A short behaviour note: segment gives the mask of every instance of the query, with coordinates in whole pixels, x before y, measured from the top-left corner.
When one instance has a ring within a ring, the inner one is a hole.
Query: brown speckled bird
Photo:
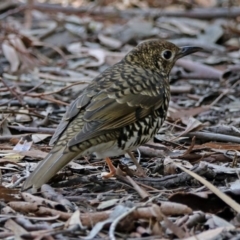
[[[22,189],[25,190],[30,188],[37,189],[43,184],[47,182],[61,169],[72,160],[78,157],[93,154],[100,159],[104,157],[109,167],[110,171],[107,177],[114,175],[115,170],[109,157],[121,155],[134,149],[150,140],[159,130],[166,116],[168,108],[170,96],[169,74],[176,60],[182,57],[200,50],[202,48],[196,47],[178,47],[170,42],[159,40],[149,40],[141,43],[131,51],[119,62],[106,70],[93,80],[70,105],[57,128],[55,133],[52,138],[50,144],[55,144],[48,155],[36,168],[27,179],[23,185]]]

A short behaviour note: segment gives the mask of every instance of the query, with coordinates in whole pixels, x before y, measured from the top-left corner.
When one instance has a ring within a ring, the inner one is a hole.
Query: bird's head
[[[199,47],[191,46],[179,47],[172,43],[167,41],[161,40],[149,40],[141,43],[131,51],[127,54],[126,59],[127,61],[138,65],[146,69],[150,69],[154,71],[160,71],[164,75],[168,75],[170,72],[177,59],[181,58],[192,53],[193,53],[203,49]]]

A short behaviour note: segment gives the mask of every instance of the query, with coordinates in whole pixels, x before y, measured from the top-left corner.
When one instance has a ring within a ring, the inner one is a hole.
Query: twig
[[[231,8],[230,14],[229,9],[225,8],[196,8],[192,10],[184,11],[186,10],[180,11],[181,10],[173,11],[163,10],[158,8],[138,9],[124,9],[124,11],[119,10],[115,8],[110,8],[104,7],[94,8],[85,7],[77,8],[69,6],[65,7],[57,5],[45,3],[35,3],[32,8],[37,10],[47,12],[45,11],[52,12],[62,12],[66,14],[82,14],[87,13],[93,15],[103,15],[104,17],[111,16],[116,16],[124,18],[129,18],[135,16],[139,16],[155,18],[166,16],[167,17],[181,17],[192,18],[205,19],[222,18],[226,17],[235,18],[240,15],[240,8],[238,7]],[[29,5],[23,4],[19,4],[27,9]]]
[[[191,77],[195,76],[201,79],[208,79],[215,80],[219,80],[222,74],[222,71],[216,69],[199,63],[184,59],[179,59],[176,63],[176,65],[180,66],[187,70],[193,72],[189,74],[182,73],[181,75],[180,73],[180,77],[184,78],[187,76],[191,76]]]
[[[72,82],[77,82],[78,84],[82,83],[80,84],[89,84],[92,80],[94,78],[88,77],[80,77],[82,78],[76,77],[71,77],[70,81],[67,77],[61,76],[57,76],[44,73],[41,73],[41,72],[36,75],[40,78],[44,78],[45,80],[61,82],[69,84],[67,83]]]
[[[177,93],[175,94],[184,93],[189,93],[191,92],[193,87],[188,85],[186,86],[170,86],[170,89],[171,93]]]
[[[141,150],[142,155],[147,156],[151,158],[156,157],[161,157],[165,155],[166,153],[167,152],[163,150],[159,150],[153,147],[142,146],[140,147],[139,148],[140,152]]]
[[[14,188],[18,186],[21,182],[25,181],[27,177],[26,176],[19,178],[17,181],[6,186],[9,188]]]
[[[146,174],[144,170],[142,168],[138,161],[135,157],[133,153],[130,151],[126,151],[127,153],[130,157],[132,161],[133,161],[137,168],[137,172],[142,176],[146,176]]]
[[[145,198],[149,197],[149,193],[147,192],[138,185],[130,176],[126,176],[126,177],[129,182],[138,193],[142,199],[147,199]]]
[[[27,92],[19,92],[18,90],[18,93],[22,95],[26,95],[32,97],[40,97],[44,96],[51,95],[61,92],[76,85],[83,84],[82,82],[78,82],[74,83],[71,83],[73,84],[64,87],[60,89],[54,91],[42,93],[30,93],[29,95],[29,91]]]
[[[41,45],[41,41],[40,43],[39,41],[37,45],[39,46],[43,45],[42,46],[51,48],[58,53],[61,57],[63,61],[63,63],[61,63],[62,68],[63,67],[67,65],[67,61],[66,57],[64,53],[61,49],[61,48],[58,47],[51,44],[45,43],[47,42],[42,42],[42,43]]]
[[[59,215],[48,217],[30,217],[25,215],[24,218],[32,220],[48,221],[52,221],[58,219],[59,217]],[[0,218],[19,218],[19,215],[2,214],[1,214],[0,213]]]
[[[224,89],[220,95],[210,104],[211,107],[218,103],[224,96],[230,92],[230,89]]]
[[[216,125],[218,126],[207,127],[203,128],[206,130],[213,133],[213,132],[215,133],[234,136],[240,137],[240,129],[233,126],[223,125]]]
[[[69,104],[59,100],[56,100],[56,99],[45,96],[41,96],[38,98],[44,99],[57,104],[61,105],[68,106]]]
[[[144,178],[140,178],[136,179],[136,182],[139,183],[143,183],[150,186],[154,187],[157,189],[167,188],[172,187],[176,187],[182,185],[180,184],[186,185],[187,182],[191,180],[191,178],[188,174],[184,173],[179,173],[181,174],[176,174],[165,176],[161,178],[149,178],[151,177]],[[215,173],[210,169],[205,166],[202,166],[196,165],[190,170],[199,174],[199,175],[215,177]]]
[[[187,169],[180,165],[175,163],[175,165],[188,174],[193,177],[204,185],[209,189],[223,201],[229,206],[234,209],[237,213],[240,213],[240,205],[234,200],[226,194],[220,190],[212,184],[205,179],[200,176],[197,174]]]
[[[6,115],[6,113],[10,115],[11,114],[26,115],[34,117],[42,118],[43,119],[47,117],[38,113],[35,113],[32,108],[25,108],[31,112],[25,113],[27,112],[22,112],[16,111],[13,109],[3,109],[2,108],[1,113],[5,113]]]
[[[131,208],[130,209],[122,214],[113,221],[109,229],[109,236],[110,240],[114,240],[116,239],[114,235],[115,230],[119,222],[131,213],[135,211],[137,208],[137,206]]]
[[[25,96],[25,95],[30,93],[38,88],[45,83],[44,81],[42,82],[37,85],[33,87],[29,90],[25,92],[23,92],[15,91],[22,95]]]
[[[20,12],[26,9],[26,6],[20,6],[14,9],[12,9],[1,14],[0,15],[0,20],[4,20],[3,19],[8,17],[9,16]]]
[[[33,2],[35,1],[31,0],[27,0],[27,3],[28,7],[26,11],[25,12],[25,17],[24,15],[25,20],[24,18],[25,23],[24,24],[27,29],[30,29],[32,25],[32,12]]]
[[[10,87],[9,87],[3,78],[0,78],[0,82],[1,80],[2,82],[7,89],[8,87],[9,92],[18,99],[18,100],[22,105],[23,103],[23,101],[22,100],[14,90]]]
[[[232,136],[221,134],[212,133],[206,132],[190,132],[192,133],[188,133],[184,136],[196,137],[200,139],[208,140],[210,141],[214,141],[229,142],[240,143],[240,138],[238,137]]]
[[[10,129],[14,129],[20,131],[31,132],[44,133],[53,134],[55,131],[55,129],[53,128],[35,127],[31,127],[15,126],[8,126]],[[12,138],[14,136],[13,134]]]
[[[21,134],[17,135],[10,135],[0,136],[0,141],[6,141],[10,140],[14,138],[20,138],[30,135],[28,134]]]
[[[214,106],[217,102],[227,94],[230,92],[230,89],[224,89],[220,95],[210,104],[210,106]],[[238,80],[238,81],[234,83],[231,87],[231,89],[235,89],[235,87],[239,84],[240,80]]]

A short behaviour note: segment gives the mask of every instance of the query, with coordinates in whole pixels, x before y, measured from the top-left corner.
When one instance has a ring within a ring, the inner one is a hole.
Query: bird
[[[105,159],[110,171],[105,177],[107,178],[116,175],[116,170],[111,161],[110,157],[118,156],[130,152],[145,143],[152,139],[161,127],[166,117],[170,98],[170,89],[169,78],[170,72],[177,59],[201,50],[201,48],[196,46],[189,46],[179,47],[168,41],[157,39],[143,41],[126,54],[122,60],[108,68],[93,79],[89,85],[83,89],[75,100],[70,104],[49,143],[54,146],[45,159],[40,162],[24,183],[22,187],[22,191],[30,189],[37,191],[42,185],[46,183],[60,170],[72,160],[82,156],[95,155],[97,159]]]

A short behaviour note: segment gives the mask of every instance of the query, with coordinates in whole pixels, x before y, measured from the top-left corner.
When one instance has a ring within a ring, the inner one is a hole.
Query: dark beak
[[[184,47],[180,47],[180,50],[177,55],[177,59],[181,58],[192,53],[199,51],[203,50],[202,49],[201,47],[190,46],[186,46]]]

